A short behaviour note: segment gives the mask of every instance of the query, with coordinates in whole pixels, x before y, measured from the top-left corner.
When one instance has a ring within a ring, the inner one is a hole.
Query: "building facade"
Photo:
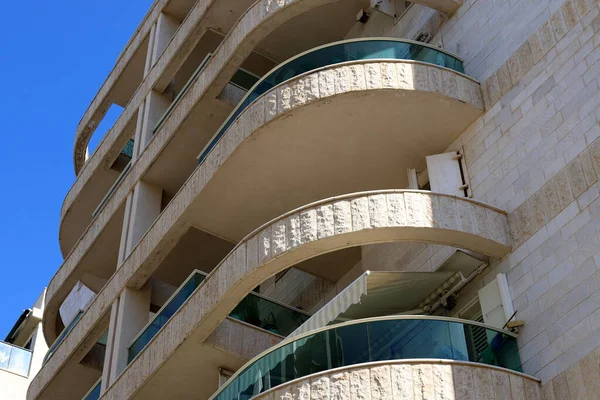
[[[600,98],[600,6],[597,0],[157,0],[137,29],[77,127],[74,151],[75,182],[66,196],[61,212],[59,238],[64,261],[47,287],[43,329],[50,355],[29,387],[27,399],[391,399],[596,399],[600,390]],[[95,130],[110,109],[121,113],[108,133]],[[91,154],[86,147],[92,135],[104,135]]]
[[[45,293],[45,289],[31,308],[24,310],[4,340],[0,340],[0,398],[19,400],[25,400],[29,384],[41,367],[48,350],[44,337],[42,327]]]

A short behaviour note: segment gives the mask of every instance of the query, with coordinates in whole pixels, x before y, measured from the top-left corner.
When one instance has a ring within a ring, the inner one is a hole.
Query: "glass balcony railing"
[[[261,295],[255,293],[251,293],[243,299],[229,315],[232,318],[252,325],[284,337],[290,334],[310,318],[310,315],[292,307],[276,302]]]
[[[455,56],[441,49],[418,42],[383,38],[381,39],[359,39],[334,43],[311,50],[288,60],[268,73],[255,84],[218,131],[199,156],[199,164],[203,161],[227,130],[246,108],[262,95],[276,86],[299,75],[319,68],[351,61],[381,59],[422,61],[451,69],[461,73],[464,72],[463,62]]]
[[[258,356],[242,367],[210,400],[245,400],[290,381],[335,368],[370,362],[399,360],[404,359],[440,359],[469,361],[502,367],[521,372],[521,365],[515,336],[509,332],[501,331],[470,321],[436,317],[417,317],[395,316],[353,321],[348,323],[331,326],[281,343],[271,350]],[[471,339],[474,330],[485,332],[487,346],[475,348]]]
[[[153,134],[160,129],[160,128],[171,114],[181,99],[189,89],[195,79],[205,67],[212,56],[212,53],[209,53],[194,72],[190,78],[183,87],[181,91],[176,97],[169,107],[164,113],[156,125],[153,129]],[[234,75],[230,81],[230,83],[246,91],[250,89],[260,78],[257,76],[243,69],[239,69]],[[115,182],[108,191],[92,214],[92,217],[95,218],[106,204],[119,185],[131,169],[131,162],[123,170]],[[120,153],[129,158],[133,157],[134,139],[130,139]]]
[[[209,53],[203,60],[183,87],[169,107],[162,116],[156,125],[153,130],[153,134],[160,129],[160,128],[171,114],[181,99],[189,89],[196,78],[206,66],[212,57],[212,53]],[[232,84],[245,90],[249,90],[260,78],[253,74],[240,68],[234,75],[230,81]]]
[[[242,89],[246,91],[250,90],[261,78],[245,70],[240,68],[234,75],[230,81],[231,84]]]
[[[306,321],[310,316],[304,312],[268,299],[255,293],[251,293],[243,299],[229,316],[230,317],[282,336],[287,336]],[[203,272],[195,271],[180,287],[133,341],[128,348],[128,364],[145,348],[150,341],[202,283],[206,276]]]
[[[94,218],[96,217],[108,202],[113,193],[115,192],[120,184],[125,178],[131,169],[132,165],[131,160],[125,167],[102,200],[95,210],[93,211],[92,216]]]
[[[65,338],[68,333],[72,330],[79,320],[83,314],[83,311],[80,310],[77,314],[71,321],[63,330],[59,335],[54,342],[50,347],[44,358],[43,363],[45,364],[52,356],[56,350]]]
[[[21,375],[27,377],[29,373],[32,355],[31,351],[12,344],[0,341],[0,369]]]
[[[127,157],[132,158],[134,146],[134,139],[130,139],[120,153]]]
[[[97,382],[86,394],[82,399],[83,400],[99,400],[101,392],[101,386],[102,382],[100,378]]]

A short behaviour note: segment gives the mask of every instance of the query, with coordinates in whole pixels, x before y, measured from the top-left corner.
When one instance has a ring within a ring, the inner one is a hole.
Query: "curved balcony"
[[[60,330],[57,323],[58,308],[73,286],[83,275],[80,265],[86,254],[95,247],[100,247],[96,241],[99,234],[105,231],[117,212],[121,209],[127,195],[140,178],[146,177],[160,181],[162,171],[172,177],[173,171],[167,171],[171,157],[176,156],[180,161],[186,158],[181,156],[182,152],[190,152],[190,163],[194,164],[194,157],[206,142],[190,148],[184,142],[190,139],[190,135],[184,140],[176,140],[180,136],[176,134],[193,110],[201,108],[216,98],[241,65],[244,58],[251,53],[260,41],[296,17],[312,11],[318,12],[320,7],[338,3],[333,0],[291,0],[284,2],[275,2],[271,0],[262,0],[255,3],[238,21],[215,53],[215,57],[208,63],[205,70],[192,84],[192,88],[178,106],[177,112],[167,118],[164,124],[132,167],[128,175],[118,187],[66,257],[65,261],[48,286],[48,305],[46,309],[44,331],[46,338],[52,342]],[[146,78],[119,119],[84,166],[63,204],[62,215],[77,201],[83,187],[89,184],[92,176],[105,167],[106,163],[125,146],[130,137],[127,130],[131,125],[137,110],[150,88],[159,83],[167,70],[171,67],[170,60],[177,57],[178,51],[191,34],[202,15],[202,9],[209,5],[197,3],[192,18],[187,18],[161,57]],[[440,10],[455,9],[459,3],[455,0],[422,0],[422,2]],[[337,193],[345,193],[358,190],[350,188]],[[402,187],[401,183],[384,187]],[[86,146],[79,146],[81,151]],[[203,126],[202,120],[198,125]]]
[[[518,351],[516,335],[477,322],[437,317],[415,316],[395,316],[353,321],[317,330],[283,342],[252,360],[236,373],[211,399],[218,400],[245,400],[289,382],[328,370],[360,364],[387,361],[425,359],[438,359],[475,362],[505,368],[512,371],[522,372]],[[475,342],[471,339],[477,336],[486,338],[484,342]]]
[[[161,360],[176,360],[194,352],[194,346],[205,341],[214,330],[255,287],[269,277],[306,260],[341,249],[367,244],[400,241],[418,241],[450,245],[498,257],[506,255],[510,249],[505,212],[476,201],[428,192],[408,191],[378,191],[341,196],[316,202],[278,217],[246,236],[207,277],[158,333],[129,365],[107,392],[112,396],[127,398],[134,393],[149,393],[150,388],[156,388],[154,369],[141,371],[145,365],[158,365]],[[185,387],[180,383],[178,390],[190,389],[189,385]],[[125,271],[130,268],[124,265],[121,269]],[[165,340],[172,345],[164,347]]]
[[[260,97],[278,85],[311,71],[344,63],[365,60],[408,60],[424,62],[451,69],[460,73],[464,72],[463,61],[456,56],[444,50],[422,43],[403,39],[385,38],[361,38],[332,43],[308,51],[290,59],[275,68],[254,84],[243,99],[199,156],[199,162],[202,163],[224,134],[246,109]]]

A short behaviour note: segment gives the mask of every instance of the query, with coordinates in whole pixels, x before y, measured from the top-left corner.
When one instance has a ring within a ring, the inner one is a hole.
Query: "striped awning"
[[[450,281],[456,281],[457,271],[417,272],[378,272],[366,271],[297,329],[287,337],[290,338],[329,325],[350,320],[379,316],[405,314],[421,314],[422,310],[417,310],[419,304],[431,294]]]

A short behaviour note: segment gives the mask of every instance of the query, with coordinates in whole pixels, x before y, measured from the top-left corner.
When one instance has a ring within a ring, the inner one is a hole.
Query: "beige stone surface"
[[[587,150],[577,156],[563,169],[547,182],[524,203],[509,215],[509,227],[514,246],[518,247],[537,232],[544,227],[577,198],[597,183],[597,177],[600,173],[600,165],[594,164],[592,160],[600,158],[600,137],[592,143]]]
[[[250,54],[256,42],[285,22],[306,11],[336,1],[332,0],[295,0],[280,2],[262,0],[251,7],[226,37],[203,72],[197,78],[175,109],[151,141],[100,213],[90,224],[59,270],[50,282],[48,289],[48,321],[54,321],[55,307],[54,303],[62,301],[76,280],[73,274],[83,256],[90,248],[117,210],[123,203],[127,195],[145,172],[200,99],[216,97],[227,83],[231,75],[238,69],[246,55]],[[127,107],[87,163],[65,199],[61,214],[61,219],[76,200],[80,191],[97,168],[101,168],[106,157],[117,155],[129,138],[124,134],[124,130],[149,92],[170,65],[173,58],[186,51],[186,43],[199,34],[194,28],[212,2],[206,0],[197,2],[187,18],[141,85]],[[311,90],[304,96],[305,90],[296,87],[293,105],[281,101],[278,107],[292,107],[312,98]],[[450,8],[455,9],[460,3],[455,0],[422,0],[430,3],[432,7]],[[470,99],[483,109],[479,86],[470,88]],[[48,341],[55,337],[54,322],[50,322],[44,329]],[[77,147],[84,147],[88,140],[83,133]],[[355,90],[363,86],[355,86],[360,80],[347,82]],[[361,72],[361,65],[347,71],[356,74]],[[303,83],[313,89],[314,78]],[[397,70],[391,76],[397,84]],[[288,89],[284,89],[281,96],[291,93]],[[452,91],[453,84],[452,79],[447,86]]]
[[[490,109],[520,81],[552,48],[552,47],[592,9],[592,4],[598,2],[590,0],[568,0],[551,16],[550,20],[530,35],[527,41],[502,65],[482,83],[483,93],[486,109]]]
[[[466,222],[451,229],[440,227],[437,219],[432,217],[438,213],[439,198],[448,196],[427,192],[405,191],[377,191],[337,197],[312,204],[284,215],[272,221],[246,237],[211,273],[182,309],[166,325],[176,327],[169,340],[174,343],[180,343],[191,334],[197,340],[204,340],[212,331],[253,288],[274,274],[292,266],[300,261],[332,251],[360,244],[408,240],[431,241],[448,244],[492,255],[501,256],[507,253],[510,245],[506,235],[502,243],[495,242],[495,236],[482,230],[477,231],[476,214],[480,213],[488,218],[505,215],[500,211],[466,198],[454,198],[455,208],[446,208],[446,212],[462,213],[461,218]],[[134,360],[123,373],[107,393],[107,398],[126,398],[144,383],[152,374],[153,369],[145,370],[140,361]],[[351,374],[349,378],[349,394],[358,398],[364,395],[365,382],[369,382],[369,393],[391,390],[386,386],[381,386],[376,378],[372,383],[376,386],[372,388],[369,376]],[[159,364],[168,358],[173,350],[159,347],[155,339],[141,353],[150,353]],[[430,381],[434,378],[432,366],[424,366],[413,375],[413,380]],[[247,266],[239,268],[246,273],[241,277],[227,273],[232,260],[245,260]],[[336,222],[346,225],[348,221],[360,221],[358,225],[352,225],[352,230],[338,229],[336,234]],[[259,258],[248,255],[250,245],[258,240]],[[379,208],[388,211],[379,216],[373,215],[369,204],[380,204]],[[390,218],[390,213],[413,209],[411,219],[403,215]],[[421,394],[415,392],[415,398],[426,398],[435,392],[432,387]],[[292,224],[288,222],[304,214],[307,224]],[[387,208],[382,205],[391,203],[398,204],[411,202],[411,206]],[[338,206],[341,201],[365,205],[361,207]],[[491,376],[477,378],[491,387]],[[447,393],[443,385],[436,389],[440,393]],[[296,232],[285,230],[286,226],[295,227]],[[241,248],[246,250],[246,257],[240,256]],[[305,387],[297,387],[300,392],[304,393]],[[439,372],[438,377],[447,376]],[[192,309],[199,308],[201,313]]]
[[[540,398],[536,393],[542,393],[539,382],[521,374],[471,363],[456,364],[450,361],[430,361],[415,360],[413,361],[385,362],[346,367],[313,375],[278,387],[255,397],[256,400],[277,399],[327,399],[346,400],[350,399],[371,400],[395,399],[410,400],[416,399],[431,400],[463,400],[467,399],[488,400],[535,400]],[[495,373],[506,375],[506,386],[490,389],[487,381],[472,382],[472,376],[490,376]],[[512,390],[508,383],[517,386],[516,390]],[[472,391],[464,392],[464,387],[469,387]],[[524,387],[531,388],[525,393]],[[301,393],[298,388],[304,388]],[[303,383],[310,382],[310,386]],[[462,372],[456,374],[457,370]],[[485,388],[479,386],[483,384]]]
[[[401,213],[393,213],[386,216],[382,201],[384,197],[362,199],[361,205],[337,205],[347,211],[353,207],[360,207],[364,213],[338,213],[336,218],[339,223],[333,224],[333,205],[329,205],[322,209],[315,210],[316,231],[310,234],[316,234],[318,238],[331,236],[336,230],[341,231],[349,228],[349,221],[362,220],[365,225],[373,227],[387,226],[390,218],[399,221],[409,220],[409,224],[419,224],[420,207],[432,207],[436,197],[426,204],[410,201],[406,203],[407,216]],[[228,132],[208,156],[205,163],[194,173],[193,177],[204,179],[204,183],[194,185],[194,178],[190,179],[179,194],[181,200],[190,203],[198,192],[214,174],[223,162],[245,137]],[[507,228],[498,219],[497,213],[475,207],[473,214],[468,206],[465,212],[459,212],[454,219],[466,225],[460,229],[471,234],[485,236],[493,241],[497,240],[505,246],[509,245],[506,236]],[[57,290],[64,291],[68,282],[76,278],[77,259],[68,258],[50,283],[47,310],[53,310],[62,296],[55,296]],[[290,86],[307,79],[315,73],[300,77],[283,86],[274,88],[271,92],[276,93],[277,112],[274,116],[279,116],[279,112],[312,101],[323,100],[323,96],[316,97],[294,96],[288,97],[287,92]],[[449,71],[435,66],[413,62],[400,61],[393,63],[366,62],[375,68],[391,70],[389,79],[394,80],[397,90],[411,90],[412,84],[400,88],[398,66],[409,69],[417,68],[427,75],[432,71]],[[289,237],[285,234],[285,223],[282,222],[274,228],[274,238],[259,255],[262,259],[267,255],[278,255],[290,242],[294,243],[301,236],[309,234],[307,231],[294,231],[297,236]],[[119,205],[117,198],[126,198],[128,184],[133,184],[136,166],[141,165],[139,161],[107,204],[92,226],[109,218],[114,207]],[[241,123],[255,114],[258,119],[256,126],[266,123],[266,102],[258,100],[240,116]],[[178,205],[172,205],[159,217],[163,221],[168,221],[167,226],[177,222],[183,209]],[[351,71],[351,65],[329,69],[323,71],[352,80],[357,79],[355,74],[346,75],[346,71]],[[442,215],[436,206],[435,211],[423,214],[430,223],[439,223]],[[446,80],[455,80],[464,78],[455,72],[444,75]],[[149,276],[147,272],[135,271],[142,280],[134,282],[136,286]],[[470,98],[475,108],[481,104],[480,98],[476,95]],[[160,234],[155,230],[154,239],[163,240],[167,230]],[[145,237],[138,247],[142,250],[149,250],[144,247],[149,239]],[[478,88],[478,83],[468,79],[468,85]],[[142,154],[142,159],[152,153],[151,149]],[[339,88],[346,85],[339,85],[335,95],[343,94]],[[84,239],[90,239],[86,243],[92,243],[92,236],[85,235]],[[113,275],[110,281],[112,285],[117,285]],[[364,74],[365,67],[354,72]],[[487,226],[494,226],[501,229],[489,230]],[[391,207],[402,207],[395,204],[391,198]],[[431,91],[431,87],[422,87],[423,91]],[[150,148],[157,142],[156,138],[149,144]],[[178,228],[182,231],[188,226],[182,225]],[[444,95],[458,95],[455,91]],[[468,93],[479,93],[478,89]],[[52,317],[52,311],[48,311],[48,316]],[[85,249],[84,245],[75,249]],[[444,218],[452,218],[444,214]],[[258,243],[263,246],[263,240]],[[255,109],[261,110],[258,114]],[[479,219],[479,224],[474,221]],[[248,135],[252,132],[244,132]]]

